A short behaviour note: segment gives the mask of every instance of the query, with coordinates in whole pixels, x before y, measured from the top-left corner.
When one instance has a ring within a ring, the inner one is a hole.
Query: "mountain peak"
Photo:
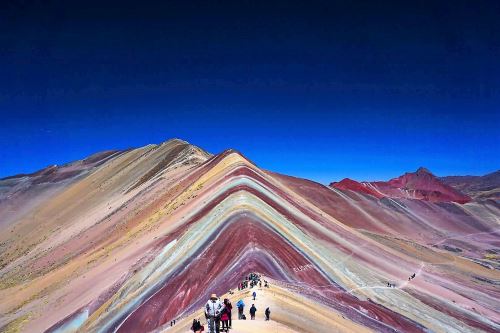
[[[184,140],[177,138],[172,138],[170,139],[169,139],[161,143],[160,145],[162,145],[170,143],[188,144],[190,144],[190,143]]]
[[[350,190],[356,192],[362,192],[376,197],[379,198],[383,197],[383,195],[370,187],[367,186],[357,181],[353,180],[349,178],[345,178],[338,182],[334,182],[330,184],[330,187],[342,190]]]
[[[431,171],[424,167],[419,167],[416,171],[415,173],[418,174],[428,174],[433,175]]]

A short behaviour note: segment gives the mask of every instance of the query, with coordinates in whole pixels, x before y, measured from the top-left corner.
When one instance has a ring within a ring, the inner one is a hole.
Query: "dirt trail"
[[[220,299],[229,298],[233,305],[232,315],[233,319],[231,333],[312,333],[329,331],[344,332],[371,332],[371,330],[353,323],[340,314],[333,312],[329,309],[314,303],[301,296],[270,282],[270,288],[261,287],[248,288],[242,291],[235,291],[233,295],[226,294],[220,295]],[[208,329],[202,308],[194,313],[179,319],[174,327],[167,326],[154,332],[177,333],[188,333],[194,317],[200,320],[205,327],[205,333]],[[248,320],[238,320],[238,313],[236,304],[241,298],[245,304],[244,312]],[[249,309],[253,303],[257,309],[256,320],[250,320]],[[265,310],[269,306],[271,311],[270,321],[265,321]],[[253,302],[252,295],[254,290],[258,294]],[[313,322],[305,319],[314,318]]]

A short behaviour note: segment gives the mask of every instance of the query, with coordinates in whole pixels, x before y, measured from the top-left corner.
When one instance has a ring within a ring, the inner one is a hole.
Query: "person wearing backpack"
[[[240,299],[236,304],[236,305],[238,309],[238,319],[241,320],[243,315],[244,315],[244,309],[245,305],[243,301],[243,300]]]

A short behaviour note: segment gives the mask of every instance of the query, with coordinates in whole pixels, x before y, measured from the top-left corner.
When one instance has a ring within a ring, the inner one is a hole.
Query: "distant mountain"
[[[383,198],[385,195],[366,183],[361,183],[354,180],[347,178],[345,178],[339,182],[334,182],[329,185],[331,186],[341,190],[351,190],[356,192],[360,192],[371,195],[378,198]]]
[[[403,198],[416,199],[434,202],[449,202],[466,203],[471,201],[470,197],[462,193],[458,190],[446,184],[425,168],[421,167],[416,172],[410,173],[406,173],[400,177],[394,178],[388,181],[362,182],[358,182],[344,179],[340,182],[335,182],[330,184],[332,187],[343,190],[351,190],[357,192],[361,192],[372,195],[378,198],[386,197],[393,198]]]
[[[481,176],[450,176],[438,178],[444,183],[476,199],[487,199],[500,200],[500,170]]]

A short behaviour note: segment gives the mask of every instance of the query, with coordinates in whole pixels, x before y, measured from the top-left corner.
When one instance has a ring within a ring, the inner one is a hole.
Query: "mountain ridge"
[[[438,202],[456,202],[462,204],[469,202],[473,199],[458,190],[444,183],[426,168],[420,167],[414,172],[407,172],[400,176],[386,181],[362,182],[358,182],[351,180],[331,183],[330,186],[343,190],[351,190],[356,192],[360,192],[374,196],[379,199],[384,197],[395,198],[411,198],[419,200]]]

